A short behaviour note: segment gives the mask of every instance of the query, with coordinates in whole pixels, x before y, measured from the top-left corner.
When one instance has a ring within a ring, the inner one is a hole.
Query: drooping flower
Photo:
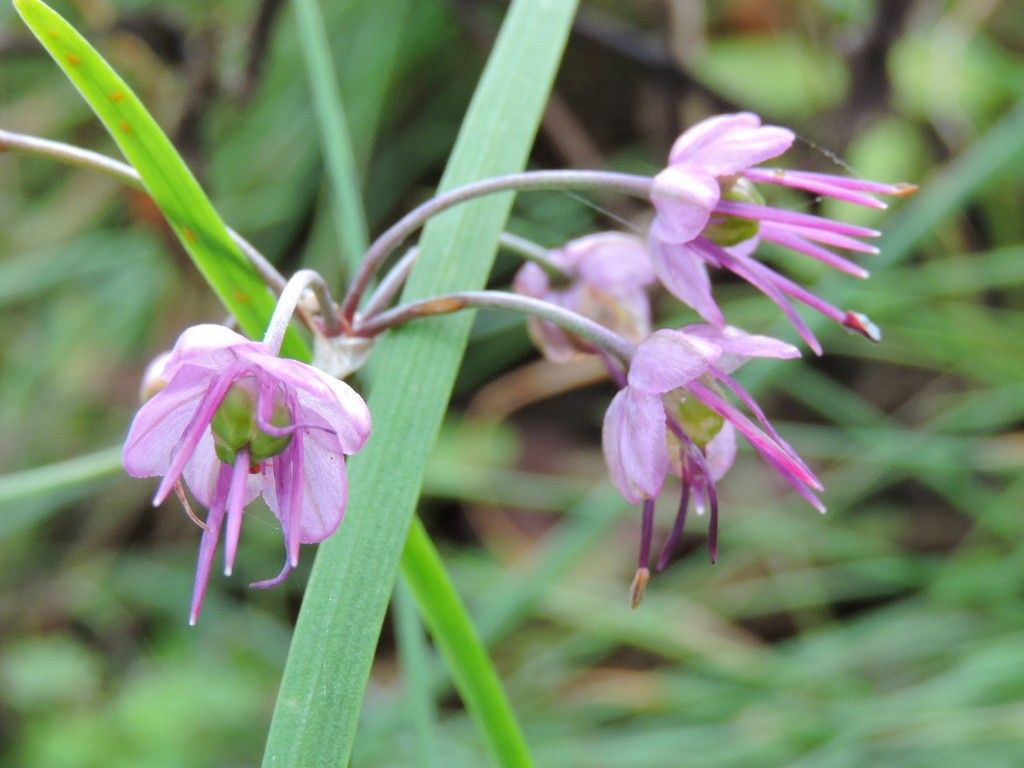
[[[656,279],[644,242],[637,237],[617,232],[604,232],[576,239],[549,253],[549,259],[564,275],[561,286],[544,268],[534,262],[527,262],[515,276],[513,287],[518,293],[547,301],[585,316],[632,341],[640,341],[650,332],[651,310],[648,289]],[[584,353],[594,352],[588,344],[548,321],[530,318],[527,322],[531,337],[547,358],[557,362],[564,362]]]
[[[252,585],[259,588],[278,585],[298,563],[300,544],[320,542],[335,532],[344,515],[347,498],[346,456],[361,450],[371,431],[370,413],[361,397],[348,385],[305,363],[277,357],[265,344],[249,340],[220,325],[199,325],[184,331],[171,352],[158,358],[148,369],[142,388],[152,395],[135,416],[122,456],[127,473],[137,477],[164,476],[153,500],[159,506],[174,489],[185,499],[181,486],[182,477],[194,497],[208,509],[201,541],[190,615],[192,625],[198,620],[221,531],[225,531],[225,575],[231,575],[246,506],[261,494],[282,525],[286,554],[284,567],[278,576]]]
[[[670,153],[669,166],[657,175],[651,196],[656,212],[649,239],[652,261],[659,278],[669,291],[693,308],[708,322],[723,325],[725,320],[711,293],[707,266],[726,268],[756,287],[780,307],[814,351],[820,354],[820,345],[791,302],[797,300],[875,341],[879,332],[866,316],[833,306],[751,256],[762,240],[799,252],[856,277],[866,277],[868,272],[831,249],[877,254],[877,248],[862,241],[881,234],[869,228],[766,205],[754,184],[775,184],[872,208],[887,207],[873,195],[902,195],[915,191],[914,185],[877,183],[835,175],[754,167],[785,152],[794,140],[794,134],[785,128],[762,125],[757,114],[737,113],[707,119],[690,128],[677,139]]]
[[[628,502],[643,505],[643,520],[637,576],[632,588],[632,603],[638,604],[649,576],[651,539],[655,503],[670,472],[681,477],[682,491],[678,513],[658,562],[658,570],[664,568],[679,541],[691,499],[699,511],[709,508],[709,549],[713,561],[717,556],[717,528],[718,508],[715,484],[731,466],[735,452],[735,432],[742,434],[780,475],[817,509],[825,509],[813,492],[823,488],[813,473],[771,425],[756,402],[730,374],[747,360],[756,357],[786,359],[800,356],[797,348],[770,337],[748,334],[733,327],[701,324],[676,330],[660,329],[640,344],[626,374],[625,385],[615,396],[606,414],[603,429],[603,450],[613,483]],[[733,393],[753,416],[753,420],[724,396],[722,390]]]

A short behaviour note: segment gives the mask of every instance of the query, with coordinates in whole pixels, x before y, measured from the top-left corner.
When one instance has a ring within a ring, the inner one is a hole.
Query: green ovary
[[[678,391],[669,395],[671,402],[671,412],[677,419],[684,430],[697,446],[703,449],[719,434],[724,424],[723,418],[696,399],[682,394],[677,394]]]
[[[211,421],[211,426],[217,457],[226,464],[235,464],[239,450],[248,447],[251,461],[256,464],[283,452],[292,441],[291,435],[279,437],[267,433],[259,429],[256,422],[257,397],[254,391],[256,387],[241,381],[232,385]],[[289,427],[292,423],[290,412],[285,403],[276,398],[270,422],[274,427]]]
[[[722,216],[714,215],[704,231],[704,235],[714,242],[722,246],[733,246],[752,238],[759,233],[759,225],[758,221],[731,216]],[[740,177],[727,184],[723,184],[721,200],[763,205],[765,200],[753,184],[747,179]]]

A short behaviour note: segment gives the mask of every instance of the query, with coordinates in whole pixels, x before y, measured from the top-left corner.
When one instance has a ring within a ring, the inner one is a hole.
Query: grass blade
[[[321,137],[321,145],[333,196],[334,221],[342,251],[342,257],[349,272],[356,268],[368,245],[368,231],[361,194],[361,187],[339,83],[334,70],[323,17],[316,0],[293,0],[305,62]]]
[[[364,452],[352,460],[350,508],[343,533],[321,544],[295,632],[264,757],[265,766],[345,765],[350,756],[363,694],[384,614],[432,444],[436,438],[468,336],[472,317],[465,315],[432,320],[394,332],[382,341],[376,353],[377,372],[370,404],[375,417],[375,433]],[[443,188],[524,167],[573,16],[576,3],[517,0],[512,5],[465,120],[442,184]],[[511,194],[480,200],[436,218],[424,233],[420,261],[404,294],[406,299],[453,290],[482,287],[490,269],[498,237],[511,208]],[[509,766],[513,756],[502,755]]]
[[[51,56],[55,60],[103,123],[129,162],[139,171],[144,185],[200,271],[228,310],[234,314],[243,330],[255,339],[261,337],[276,300],[230,236],[226,226],[195,178],[162,130],[127,84],[89,43],[64,19],[40,0],[14,0],[14,5],[26,24]],[[306,356],[305,345],[297,335],[290,333],[284,351],[293,356]]]

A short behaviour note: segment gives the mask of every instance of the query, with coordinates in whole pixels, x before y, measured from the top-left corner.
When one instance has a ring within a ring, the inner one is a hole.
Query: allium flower
[[[304,363],[277,357],[264,343],[251,341],[219,325],[200,325],[184,331],[171,353],[160,357],[149,367],[143,387],[144,392],[157,392],[140,409],[131,426],[122,458],[127,472],[135,477],[164,476],[153,501],[160,505],[174,489],[185,499],[180,485],[182,477],[196,499],[209,509],[202,534],[190,618],[192,625],[198,620],[221,530],[225,529],[225,575],[231,574],[237,549],[245,506],[261,494],[282,525],[287,561],[277,577],[251,585],[259,588],[278,585],[298,563],[300,544],[320,542],[335,531],[343,518],[347,499],[346,456],[361,450],[370,433],[370,415],[362,398],[347,385]]]
[[[651,310],[647,289],[656,279],[645,244],[639,238],[618,232],[603,232],[577,239],[549,253],[550,261],[566,275],[566,285],[554,285],[550,275],[538,264],[529,261],[520,269],[514,280],[514,288],[518,293],[547,301],[585,316],[633,341],[640,341],[650,332]],[[584,353],[593,351],[589,345],[550,322],[529,317],[528,328],[531,336],[546,357],[556,362],[564,362]]]
[[[667,289],[698,312],[707,321],[722,326],[724,319],[712,296],[706,266],[729,269],[764,293],[783,310],[807,343],[820,355],[820,345],[792,305],[793,298],[875,341],[879,331],[863,314],[838,309],[751,257],[761,240],[794,250],[854,276],[866,277],[868,272],[831,249],[877,254],[877,249],[860,239],[879,236],[876,230],[766,205],[754,184],[772,184],[794,188],[872,208],[887,207],[874,194],[901,195],[916,190],[912,185],[869,182],[841,176],[752,166],[783,154],[794,141],[794,134],[785,128],[761,125],[760,117],[749,112],[704,119],[681,135],[672,147],[668,167],[657,175],[651,198],[657,212],[649,238],[654,269]]]
[[[699,511],[709,507],[709,549],[713,561],[717,556],[717,498],[714,485],[730,467],[735,453],[735,431],[739,431],[777,471],[817,509],[825,510],[813,491],[823,488],[815,476],[790,446],[775,431],[756,402],[730,374],[748,359],[756,357],[787,359],[800,356],[795,347],[767,336],[751,335],[730,326],[694,325],[677,330],[658,330],[640,344],[627,372],[624,387],[616,394],[606,414],[603,429],[603,448],[611,479],[627,502],[643,505],[643,521],[638,569],[632,592],[632,603],[638,604],[649,576],[651,539],[655,502],[670,471],[682,479],[682,493],[678,514],[658,562],[658,570],[665,567],[681,536],[691,497]],[[754,417],[758,425],[722,395],[721,390],[731,391]]]

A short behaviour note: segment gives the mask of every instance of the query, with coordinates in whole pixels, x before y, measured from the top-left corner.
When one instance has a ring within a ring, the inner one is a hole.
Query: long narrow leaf
[[[345,765],[350,757],[364,690],[399,559],[418,496],[431,446],[436,438],[468,335],[471,317],[465,315],[433,320],[392,333],[376,351],[377,374],[370,403],[375,419],[375,433],[365,451],[352,461],[350,507],[344,531],[321,546],[295,631],[264,759],[264,766]],[[443,181],[444,188],[524,167],[573,16],[576,3],[518,0],[512,4],[495,48],[469,110]],[[474,202],[437,218],[424,233],[420,260],[404,298],[483,286],[493,260],[498,236],[511,209],[511,194]],[[514,766],[517,754],[500,754],[501,763]]]
[[[40,0],[14,0],[14,5],[26,24],[65,73],[103,123],[128,160],[140,173],[145,187],[214,291],[246,332],[254,338],[261,337],[276,301],[252,266],[232,240],[225,225],[195,178],[162,130],[127,84],[89,43],[64,19]],[[285,353],[299,357],[309,355],[298,335],[288,334]]]

